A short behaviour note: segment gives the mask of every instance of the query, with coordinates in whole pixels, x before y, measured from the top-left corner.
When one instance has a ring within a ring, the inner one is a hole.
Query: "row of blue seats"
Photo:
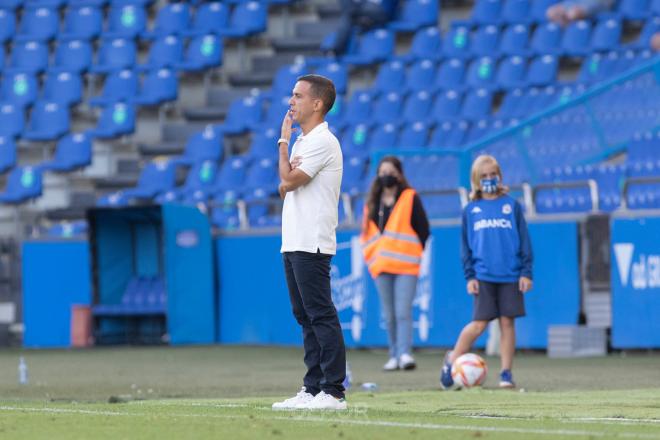
[[[60,14],[56,8],[42,5],[30,6],[24,9],[19,24],[14,13],[0,8],[0,42],[11,40],[16,42],[31,41],[48,41],[56,38],[62,40],[88,40],[100,37],[104,38],[149,39],[171,35],[188,36],[198,36],[210,33],[223,37],[242,38],[265,31],[267,22],[267,5],[257,0],[238,4],[230,11],[229,5],[219,2],[213,2],[200,5],[193,17],[192,8],[185,2],[172,3],[159,9],[153,27],[148,30],[148,13],[144,7],[136,4],[121,4],[111,7],[107,15],[107,23],[104,27],[105,13],[101,8],[87,5],[67,8],[62,28],[60,30]]]
[[[80,40],[63,41],[58,44],[51,63],[48,44],[36,41],[28,41],[15,44],[7,63],[5,63],[4,49],[0,48],[0,71],[6,73],[23,73],[38,74],[46,71],[63,72],[86,72],[103,74],[122,69],[135,67],[144,70],[167,67],[185,71],[197,71],[218,66],[222,63],[223,51],[223,44],[220,38],[211,34],[191,38],[184,50],[183,40],[173,36],[164,37],[155,41],[150,47],[148,58],[144,64],[138,63],[138,50],[134,41],[122,38],[104,40],[97,52],[96,61],[91,43]]]
[[[141,276],[134,277],[129,280],[119,303],[113,304],[98,304],[93,306],[92,311],[95,316],[113,316],[166,314],[167,310],[167,291],[163,278],[159,276]]]

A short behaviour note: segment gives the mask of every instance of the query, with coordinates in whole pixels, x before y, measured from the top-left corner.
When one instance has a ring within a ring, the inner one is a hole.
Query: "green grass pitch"
[[[483,388],[458,391],[439,391],[438,376],[442,354],[441,350],[416,352],[419,368],[412,372],[385,373],[379,370],[386,359],[384,351],[352,351],[348,354],[355,379],[347,398],[351,409],[343,413],[311,412],[275,412],[270,409],[272,402],[297,392],[303,372],[302,349],[294,348],[212,346],[177,348],[115,348],[84,350],[0,351],[0,439],[170,439],[262,439],[328,438],[347,439],[472,439],[476,438],[499,439],[660,439],[660,353],[613,354],[605,358],[579,359],[549,359],[543,354],[518,354],[513,371],[521,390],[497,390],[498,358],[487,358],[490,374]],[[30,376],[30,384],[22,386],[17,383],[18,356],[26,357]],[[361,391],[361,382],[375,382],[380,386],[376,392]]]

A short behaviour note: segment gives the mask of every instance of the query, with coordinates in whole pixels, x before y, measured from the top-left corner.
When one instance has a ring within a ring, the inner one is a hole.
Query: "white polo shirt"
[[[336,236],[335,232],[338,222],[338,206],[343,168],[343,159],[339,141],[328,128],[327,122],[323,122],[310,131],[307,135],[299,135],[292,148],[290,160],[295,156],[301,156],[301,163],[298,168],[312,178],[310,182],[286,194],[283,207],[282,220],[282,243],[281,252],[301,251],[315,253],[320,249],[321,253],[334,255],[336,251]]]

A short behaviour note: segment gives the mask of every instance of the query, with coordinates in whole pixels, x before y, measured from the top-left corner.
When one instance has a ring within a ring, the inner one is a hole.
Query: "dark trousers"
[[[303,383],[309,393],[315,395],[321,391],[339,398],[345,397],[343,383],[346,373],[346,358],[344,340],[336,309],[332,301],[330,283],[330,263],[332,256],[320,253],[294,252],[284,252],[283,259],[285,272],[293,313],[303,332],[304,360],[307,370]]]
[[[332,48],[336,55],[341,55],[345,53],[352,33],[355,28],[359,28],[363,30],[368,30],[373,28],[382,26],[388,22],[389,18],[386,12],[379,5],[368,2],[355,2],[352,0],[341,0],[341,14],[337,28],[334,44]]]

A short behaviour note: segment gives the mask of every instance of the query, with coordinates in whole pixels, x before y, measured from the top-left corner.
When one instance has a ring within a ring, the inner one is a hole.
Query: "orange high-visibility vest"
[[[375,278],[382,273],[413,275],[419,276],[421,259],[423,252],[423,247],[417,234],[412,227],[411,218],[415,193],[414,189],[405,189],[399,197],[394,206],[382,233],[374,221],[369,218],[368,207],[364,206],[364,217],[362,231],[360,239],[363,249],[363,253],[371,276]]]

